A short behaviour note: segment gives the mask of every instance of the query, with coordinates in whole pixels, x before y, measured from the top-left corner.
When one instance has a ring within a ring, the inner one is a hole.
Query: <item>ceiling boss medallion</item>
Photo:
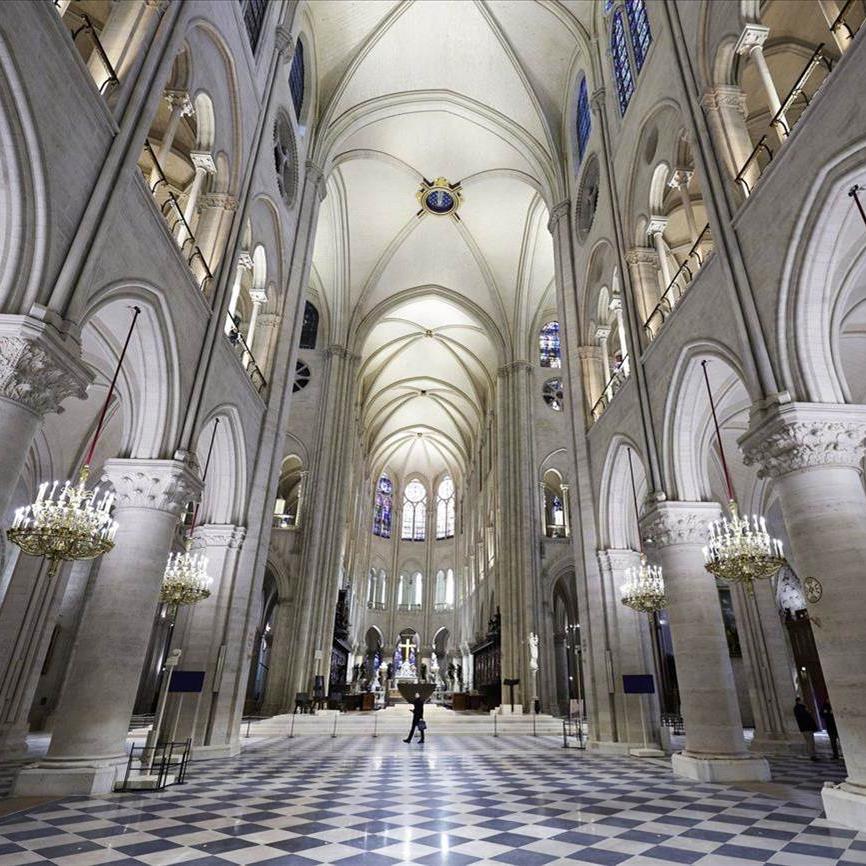
[[[458,218],[456,212],[462,201],[462,190],[459,182],[452,185],[443,177],[438,177],[432,183],[424,178],[416,196],[423,212],[439,215],[453,215]]]

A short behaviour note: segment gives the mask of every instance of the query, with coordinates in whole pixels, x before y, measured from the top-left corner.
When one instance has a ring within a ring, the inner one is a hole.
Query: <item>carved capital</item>
[[[550,212],[547,228],[550,233],[554,232],[558,226],[559,222],[570,213],[571,204],[570,200],[566,199],[553,207]]]
[[[762,417],[752,419],[751,429],[740,439],[745,464],[757,466],[760,478],[776,478],[789,473],[820,466],[847,466],[859,469],[866,452],[866,415],[860,407],[840,405],[804,404],[789,403],[772,409]]]
[[[202,210],[213,208],[218,208],[228,212],[234,212],[238,207],[238,199],[230,194],[224,193],[207,193],[200,196],[199,201],[199,209]]]
[[[579,360],[588,360],[597,361],[603,358],[601,347],[597,345],[586,345],[576,347],[576,353]]]
[[[532,371],[532,364],[524,360],[518,360],[511,363],[504,365],[497,370],[498,377],[504,377],[523,371]]]
[[[249,291],[250,298],[253,303],[264,304],[269,300],[265,290],[256,288],[251,288]]]
[[[708,536],[708,524],[720,517],[721,509],[718,503],[704,502],[665,502],[656,503],[640,520],[641,531],[646,543],[657,549],[679,544],[706,544]]]
[[[275,35],[275,45],[280,57],[281,62],[284,64],[290,63],[293,57],[295,49],[295,42],[292,36],[289,28],[282,24],[276,26]]]
[[[186,90],[169,89],[164,92],[163,97],[172,109],[179,108],[181,116],[192,115],[194,112],[194,107],[189,94]]]
[[[651,238],[657,234],[663,234],[663,233],[667,227],[669,221],[667,217],[659,215],[651,215],[647,227],[647,233]]]
[[[216,173],[216,168],[212,153],[205,151],[190,151],[190,158],[194,166],[198,170],[200,169],[209,174]]]
[[[605,342],[609,339],[611,332],[611,327],[606,325],[602,326],[598,326],[596,329],[595,334],[596,339],[601,343]]]
[[[745,25],[743,30],[735,45],[734,50],[738,55],[747,54],[756,49],[761,49],[766,41],[769,34],[769,26],[754,23],[750,23]]]
[[[267,314],[261,314],[257,321],[257,327],[261,329],[267,328],[271,328],[275,329],[280,327],[283,318],[278,314],[274,313],[269,313]]]
[[[596,551],[602,573],[609,574],[615,576],[621,576],[627,568],[638,565],[640,561],[640,553],[629,549],[604,549]]]
[[[149,509],[167,512],[179,517],[188,503],[198,497],[202,490],[202,484],[197,473],[185,462],[179,460],[147,459],[111,459],[105,463],[102,480],[111,484],[116,494],[116,509]]]
[[[306,181],[315,187],[316,194],[320,202],[326,197],[326,180],[323,170],[318,164],[311,160],[306,160],[305,164],[306,176]]]
[[[674,169],[668,182],[668,186],[674,189],[678,189],[682,187],[687,187],[693,176],[694,172],[686,169]]]
[[[651,265],[655,267],[658,263],[658,256],[655,250],[648,247],[636,247],[628,250],[625,256],[626,262],[629,266],[646,265]]]
[[[709,89],[705,91],[701,100],[701,106],[705,112],[716,112],[726,110],[733,110],[739,113],[744,120],[747,116],[746,96],[740,88],[733,86],[721,86],[714,89]]]
[[[0,396],[23,405],[39,415],[63,411],[59,403],[72,396],[84,399],[92,375],[80,362],[80,348],[72,339],[63,335],[52,326],[31,316],[1,316],[0,321]],[[6,447],[14,447],[14,443],[6,443]]]
[[[237,268],[240,270],[253,270],[254,265],[250,251],[243,250],[238,253]]]
[[[237,549],[242,547],[247,531],[245,527],[228,524],[206,524],[196,528],[194,538],[200,547],[219,547]]]
[[[596,113],[601,114],[605,111],[606,91],[604,87],[600,87],[593,91],[590,97],[590,103],[592,108]]]

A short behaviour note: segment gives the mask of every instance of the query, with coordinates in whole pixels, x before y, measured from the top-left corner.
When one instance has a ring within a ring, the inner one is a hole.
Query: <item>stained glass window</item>
[[[305,67],[303,42],[298,38],[293,57],[289,78],[289,83],[291,96],[294,107],[296,118],[300,120],[304,97],[305,77]]]
[[[632,74],[626,41],[625,25],[623,21],[621,10],[617,10],[612,19],[611,32],[611,53],[616,83],[619,107],[622,115],[624,115],[634,90],[634,80]]]
[[[540,365],[543,367],[556,368],[561,368],[561,359],[560,326],[558,321],[551,321],[544,324],[541,329],[539,335],[539,343]]]
[[[614,0],[604,0],[603,11],[605,15],[609,14],[613,6]]]
[[[582,77],[578,91],[577,114],[577,128],[578,162],[581,161],[586,150],[591,131],[591,112],[589,102],[586,77]]]
[[[546,381],[543,386],[542,395],[545,402],[549,407],[556,411],[562,411],[564,402],[563,387],[562,379],[554,378]]]
[[[437,493],[436,532],[437,539],[453,538],[455,527],[455,494],[453,482],[447,475],[440,484]]]
[[[319,313],[317,309],[311,302],[307,301],[305,306],[299,347],[302,349],[315,349],[317,340],[317,336],[319,321]]]
[[[383,475],[378,481],[374,504],[373,534],[385,538],[391,538],[391,531],[393,496],[393,485],[389,478]]]
[[[404,495],[402,521],[402,532],[401,536],[403,540],[418,541],[424,541],[426,536],[426,511],[427,499],[425,486],[417,479],[413,479],[407,486]]]
[[[255,53],[260,36],[267,9],[267,0],[239,0],[242,10],[242,14],[252,50]]]
[[[652,37],[646,8],[645,0],[626,0],[626,9],[636,68],[640,72],[648,52]]]

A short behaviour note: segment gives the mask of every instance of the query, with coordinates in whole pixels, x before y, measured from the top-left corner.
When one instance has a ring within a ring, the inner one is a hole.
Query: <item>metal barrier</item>
[[[584,720],[581,718],[576,718],[569,717],[562,720],[563,730],[563,748],[576,748],[580,750],[586,750],[586,737],[584,729]],[[568,743],[570,738],[576,740],[577,744],[573,746]]]
[[[593,421],[597,421],[608,407],[616,394],[628,379],[630,374],[629,357],[627,353],[622,359],[619,367],[613,373],[603,387],[601,396],[599,398],[591,408],[591,414]]]
[[[156,777],[154,783],[146,786],[147,790],[161,790],[170,785],[185,783],[191,749],[191,737],[185,741],[160,743],[153,747],[133,745],[130,752],[123,783],[115,789],[119,791],[139,791],[146,788],[135,782]]]

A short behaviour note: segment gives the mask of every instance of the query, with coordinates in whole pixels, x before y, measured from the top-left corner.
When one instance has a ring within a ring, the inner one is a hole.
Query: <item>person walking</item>
[[[828,699],[824,703],[820,711],[820,715],[823,723],[824,728],[828,735],[832,749],[833,758],[837,760],[840,756],[839,751],[839,735],[831,705]]]
[[[800,697],[795,698],[794,713],[795,719],[806,744],[807,753],[812,761],[818,761],[815,747],[814,734],[817,729],[817,725],[812,715],[802,702]]]
[[[420,734],[419,743],[424,743],[425,737],[426,723],[423,718],[424,712],[424,701],[417,692],[412,703],[412,724],[408,736],[403,742],[410,743],[417,728]]]

